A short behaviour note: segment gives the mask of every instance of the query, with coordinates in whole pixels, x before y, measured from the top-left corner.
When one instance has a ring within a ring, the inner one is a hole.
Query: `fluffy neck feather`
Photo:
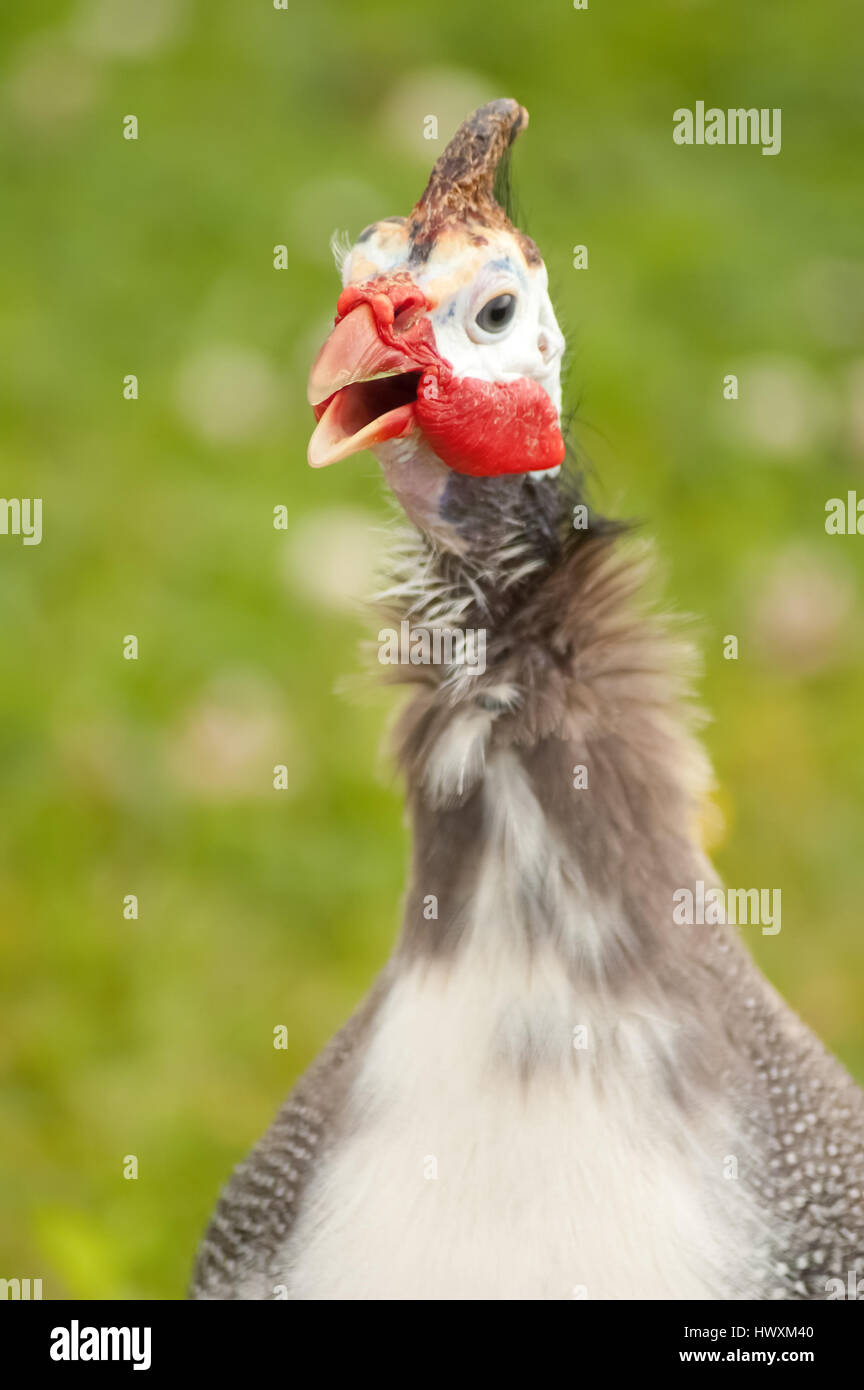
[[[516,930],[553,939],[596,981],[627,978],[656,966],[679,978],[681,957],[713,949],[706,937],[673,935],[672,912],[674,890],[713,876],[698,846],[697,822],[711,774],[691,731],[695,716],[687,701],[692,652],[668,620],[647,612],[642,593],[650,566],[648,552],[615,541],[619,528],[594,520],[585,532],[571,527],[573,489],[565,482],[522,480],[523,491],[484,513],[484,530],[466,559],[420,538],[401,552],[401,569],[386,595],[393,617],[487,629],[487,661],[483,674],[424,665],[400,667],[394,678],[420,686],[397,726],[397,755],[406,778],[415,839],[414,868],[401,949],[442,951],[456,946],[477,928],[475,906],[489,855],[499,854],[508,871],[521,867],[509,896],[520,901]],[[579,937],[590,905],[609,929],[592,944]],[[460,488],[450,499],[451,517],[477,517]],[[424,902],[433,895],[439,917],[424,917]],[[584,768],[588,786],[575,786],[576,768]]]
[[[388,559],[389,583],[376,598],[392,618],[408,619],[414,624],[484,626],[490,638],[498,636],[543,582],[587,543],[619,534],[623,528],[585,511],[588,524],[574,527],[574,509],[582,504],[578,479],[569,475],[526,474],[503,478],[472,478],[447,471],[418,506],[415,492],[406,508],[421,524],[402,531]],[[387,478],[403,505],[406,501],[404,479],[388,459]]]

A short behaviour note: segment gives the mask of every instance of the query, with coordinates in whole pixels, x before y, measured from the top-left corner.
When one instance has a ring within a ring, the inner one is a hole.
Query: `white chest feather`
[[[287,1279],[292,1298],[442,1299],[705,1298],[723,1296],[717,1280],[736,1242],[729,1230],[729,1253],[712,1212],[723,1181],[724,1145],[701,1147],[650,1076],[641,1074],[638,1055],[648,1021],[635,1019],[616,1030],[617,1069],[602,1067],[590,1048],[612,1044],[612,1032],[593,1019],[542,961],[535,960],[530,994],[473,963],[451,977],[439,968],[407,975],[388,1005],[360,1078],[353,1107],[356,1132],[318,1174],[291,1244],[299,1262]],[[520,1075],[520,1056],[531,1043],[542,1060]]]
[[[747,1217],[723,1167],[735,1144],[723,1114],[684,1115],[668,1086],[676,1026],[633,1003],[625,1009],[577,987],[558,946],[521,939],[514,915],[514,878],[530,871],[506,840],[509,809],[518,814],[523,847],[532,825],[524,786],[494,787],[500,833],[487,845],[470,938],[453,958],[421,960],[400,975],[380,1014],[352,1094],[347,1134],[314,1176],[287,1251],[283,1277],[293,1299],[545,1299],[712,1298],[734,1296],[736,1252]],[[570,879],[569,918],[588,946],[611,928],[600,911],[593,913]],[[531,872],[555,873],[556,865],[532,858]]]

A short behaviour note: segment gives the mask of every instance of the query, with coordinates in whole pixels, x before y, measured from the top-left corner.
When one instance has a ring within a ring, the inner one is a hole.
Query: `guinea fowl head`
[[[512,225],[493,193],[496,168],[529,116],[514,100],[497,100],[478,109],[462,125],[435,165],[428,185],[409,218],[390,217],[365,229],[345,259],[334,329],[313,363],[307,394],[318,421],[307,454],[312,467],[321,467],[372,448],[407,515],[441,546],[463,549],[465,512],[472,500],[523,489],[527,480],[546,476],[562,462],[565,448],[560,426],[560,368],[564,342],[549,299],[546,269],[534,243]]]

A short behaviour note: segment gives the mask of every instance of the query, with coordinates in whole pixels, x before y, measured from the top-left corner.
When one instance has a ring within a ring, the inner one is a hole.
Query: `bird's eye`
[[[476,317],[476,323],[480,328],[489,333],[500,333],[509,325],[515,313],[516,307],[516,298],[514,294],[506,293],[497,296],[488,301],[479,312]]]

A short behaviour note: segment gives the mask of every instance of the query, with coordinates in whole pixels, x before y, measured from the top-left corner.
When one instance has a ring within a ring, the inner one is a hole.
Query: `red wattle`
[[[473,378],[457,378],[446,372],[427,371],[421,377],[415,409],[417,421],[437,456],[454,471],[473,476],[489,476],[549,469],[563,462],[565,447],[555,407],[542,385],[525,377],[510,383],[492,383]]]

